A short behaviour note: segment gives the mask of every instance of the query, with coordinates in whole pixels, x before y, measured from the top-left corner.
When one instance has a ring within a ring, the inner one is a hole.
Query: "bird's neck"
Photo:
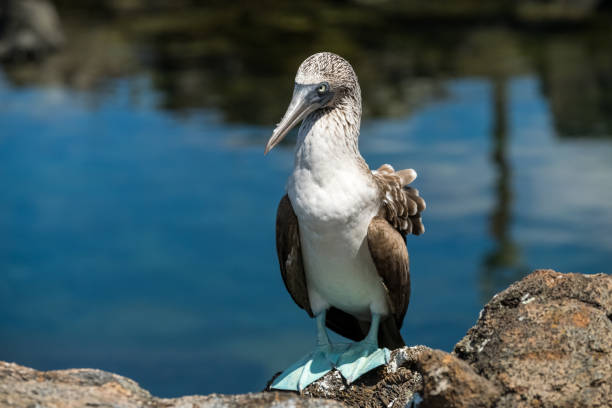
[[[295,168],[309,168],[312,172],[326,171],[329,166],[355,166],[363,168],[365,163],[359,152],[358,144],[361,114],[361,101],[358,95],[351,97],[347,96],[335,104],[333,108],[320,109],[310,114],[303,122],[299,130],[298,138],[295,155]]]
[[[370,170],[358,150],[358,141],[361,111],[361,104],[340,104],[336,103],[333,108],[317,111],[306,118],[300,129],[296,148],[294,168],[287,185],[287,191],[300,223],[300,233],[315,232],[322,235],[341,233],[357,228],[359,239],[363,239],[370,219],[378,212],[380,204],[378,200],[379,193]],[[347,240],[355,238],[352,234]]]

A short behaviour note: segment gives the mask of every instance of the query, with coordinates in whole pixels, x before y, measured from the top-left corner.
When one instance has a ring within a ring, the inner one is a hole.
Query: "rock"
[[[156,398],[138,386],[134,381],[118,375],[94,369],[74,369],[42,372],[12,363],[0,362],[0,406],[4,408],[20,407],[60,407],[64,408],[81,407],[108,407],[135,408],[144,407],[161,408],[184,407],[194,408],[283,407],[308,408],[312,407],[337,408],[346,406],[338,402],[318,399],[309,399],[286,393],[257,393],[237,395],[227,395],[189,396],[171,399]]]
[[[420,408],[446,407],[492,407],[501,394],[500,389],[487,379],[477,374],[469,364],[448,353],[438,350],[429,350],[420,355],[415,368],[423,377],[424,386],[421,393],[423,399]]]
[[[593,275],[563,274],[550,270],[538,270],[495,296],[485,307],[477,323],[455,347],[455,354],[470,364],[479,374],[488,379],[502,390],[503,395],[497,403],[498,407],[536,406],[541,407],[575,406],[586,407],[612,407],[612,276],[603,274]]]
[[[156,398],[129,379],[99,370],[79,369],[43,372],[10,363],[0,362],[0,407],[71,407],[94,406],[133,407],[298,407],[403,407],[420,398],[419,407],[612,407],[612,275],[561,274],[550,270],[538,270],[493,297],[483,310],[476,324],[456,346],[452,354],[422,346],[407,347],[393,351],[389,365],[371,371],[349,386],[335,369],[305,389],[300,395],[295,392],[268,392],[228,396],[224,395],[190,396],[172,399]]]

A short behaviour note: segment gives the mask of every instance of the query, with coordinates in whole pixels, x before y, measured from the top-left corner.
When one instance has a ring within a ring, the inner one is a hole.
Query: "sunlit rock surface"
[[[455,354],[467,362],[480,374],[496,385],[503,392],[495,406],[502,407],[527,406],[612,406],[612,276],[604,274],[591,275],[573,274],[563,274],[550,270],[538,270],[496,295],[485,307],[477,323],[455,347]]]
[[[170,408],[174,407],[207,408],[243,407],[252,408],[278,406],[336,408],[344,405],[330,400],[306,399],[287,393],[265,393],[234,395],[226,395],[188,396],[170,399],[157,398],[141,388],[134,381],[118,375],[94,369],[75,369],[44,372],[10,363],[0,362],[0,407],[120,407],[124,408],[139,407],[159,407]]]
[[[563,406],[600,407],[612,406],[612,276],[603,274],[593,275],[563,274],[550,270],[538,270],[493,297],[483,310],[476,324],[457,345],[452,354],[422,346],[407,347],[393,351],[390,363],[365,375],[349,386],[335,370],[308,387],[301,395],[291,392],[268,392],[230,396],[224,395],[193,396],[171,399],[156,398],[128,378],[94,369],[78,369],[43,372],[10,363],[0,362],[0,407],[44,406],[49,407],[106,406],[123,407],[322,407],[360,406],[371,407],[403,407],[415,400],[420,407],[555,407]]]

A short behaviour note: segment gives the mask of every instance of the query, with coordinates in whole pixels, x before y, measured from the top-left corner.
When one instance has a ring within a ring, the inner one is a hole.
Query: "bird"
[[[409,303],[410,291],[409,258],[406,243],[407,234],[420,235],[425,231],[421,215],[427,205],[416,188],[408,186],[418,177],[414,169],[395,170],[391,165],[385,164],[372,171],[360,153],[358,143],[362,111],[360,87],[356,73],[349,62],[335,53],[321,52],[307,57],[299,67],[295,79],[293,95],[285,114],[274,130],[266,145],[264,155],[269,153],[301,121],[294,153],[294,166],[286,185],[286,192],[278,206],[276,222],[276,245],[281,274],[286,288],[297,305],[316,321],[317,332],[315,349],[280,374],[270,388],[300,391],[335,367],[350,384],[370,369],[388,363],[390,350],[405,346],[400,330]],[[326,328],[356,342],[331,344]]]

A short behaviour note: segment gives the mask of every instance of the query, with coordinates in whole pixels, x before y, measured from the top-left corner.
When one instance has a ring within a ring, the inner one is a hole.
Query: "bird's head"
[[[276,127],[266,146],[264,154],[266,154],[283,139],[288,132],[310,114],[320,109],[332,108],[343,103],[349,97],[360,106],[361,101],[360,90],[357,77],[351,65],[343,58],[333,53],[323,52],[312,55],[302,62],[295,77],[295,85],[292,98],[288,108],[281,121]]]

